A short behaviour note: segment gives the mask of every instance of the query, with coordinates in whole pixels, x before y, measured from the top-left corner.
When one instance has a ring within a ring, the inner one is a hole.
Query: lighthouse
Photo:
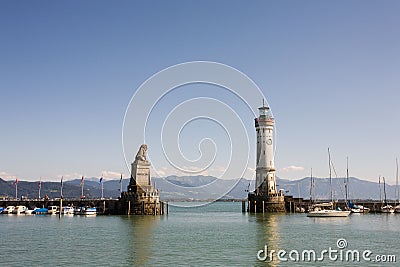
[[[278,191],[276,181],[274,159],[274,138],[275,122],[268,106],[266,107],[263,99],[263,105],[259,108],[259,117],[255,119],[255,126],[257,138],[256,173],[255,192],[249,192],[248,199],[248,212],[285,212],[285,198],[282,190]]]
[[[256,182],[255,193],[258,195],[275,195],[277,192],[274,163],[274,119],[271,114],[269,107],[265,106],[264,101],[263,102],[263,106],[259,108],[259,117],[255,119],[255,125],[257,136],[257,146],[256,169]]]

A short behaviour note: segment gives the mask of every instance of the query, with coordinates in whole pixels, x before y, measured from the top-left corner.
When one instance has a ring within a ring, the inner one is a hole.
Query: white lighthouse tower
[[[275,175],[274,158],[274,119],[271,114],[268,107],[266,107],[263,99],[263,106],[259,108],[259,117],[255,119],[255,126],[257,134],[257,145],[256,178],[256,184],[255,191],[256,195],[273,196],[277,194],[277,188]]]
[[[255,125],[257,136],[257,146],[256,169],[256,180],[255,191],[248,194],[248,212],[286,212],[285,203],[285,197],[282,191],[278,191],[276,182],[274,162],[274,119],[271,114],[269,107],[266,107],[263,99],[263,106],[259,108],[259,117],[255,119]]]

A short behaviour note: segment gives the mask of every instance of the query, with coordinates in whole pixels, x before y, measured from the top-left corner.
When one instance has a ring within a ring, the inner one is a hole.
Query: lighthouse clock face
[[[272,139],[268,139],[267,142],[268,145],[271,145],[272,143]]]

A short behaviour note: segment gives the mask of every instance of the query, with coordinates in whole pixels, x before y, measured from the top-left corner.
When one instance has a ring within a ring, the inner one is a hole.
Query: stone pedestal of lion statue
[[[163,214],[163,205],[159,199],[159,191],[153,187],[151,179],[150,169],[151,165],[147,158],[147,144],[142,144],[137,153],[135,159],[131,165],[131,173],[130,182],[127,189],[127,192],[122,192],[121,197],[121,213],[126,214],[153,215]]]

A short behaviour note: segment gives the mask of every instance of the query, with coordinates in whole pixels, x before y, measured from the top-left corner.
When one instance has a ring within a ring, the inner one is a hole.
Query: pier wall
[[[163,215],[165,208],[165,203],[161,201],[158,203],[131,202],[131,203],[123,201],[119,199],[62,199],[62,206],[70,206],[79,207],[84,206],[97,207],[98,214],[102,214],[106,215],[110,214],[115,215],[125,215],[129,214],[136,215]],[[50,206],[60,206],[60,199],[42,200],[36,199],[31,200],[0,200],[0,206],[2,207],[23,205],[31,209],[35,207],[46,208]],[[167,205],[167,211],[168,209],[168,203]]]
[[[309,208],[312,204],[323,203],[329,202],[329,200],[324,200],[310,201],[310,199],[296,198],[292,196],[285,196],[283,204],[280,202],[273,201],[273,202],[268,201],[265,197],[250,195],[248,199],[242,201],[242,212],[258,213],[277,212],[285,212],[290,213],[307,212]],[[373,200],[352,200],[355,204],[363,206],[370,209],[370,213],[381,213],[381,208],[383,205],[381,201]],[[338,200],[334,202],[335,207],[340,207],[343,211],[346,207],[346,200]],[[394,201],[395,200],[391,200],[386,203],[394,207],[400,204]]]
[[[118,207],[119,207],[120,214],[137,215],[163,215],[164,213],[164,202],[158,202],[160,203],[155,202],[145,201],[126,201],[122,202],[121,200]]]
[[[251,213],[277,212],[286,212],[284,197],[285,196],[277,194],[273,196],[263,196],[259,195],[249,194],[247,203],[248,205],[247,211]]]
[[[330,200],[320,200],[310,201],[310,199],[296,198],[289,196],[285,196],[285,205],[287,212],[293,213],[298,212],[299,208],[303,208],[306,212],[312,204],[325,203],[330,202]],[[383,205],[382,201],[376,200],[364,200],[361,199],[357,200],[352,200],[352,202],[358,205],[361,205],[365,207],[370,209],[370,213],[381,213],[381,207],[385,205]],[[335,207],[340,207],[343,211],[346,207],[346,201],[343,199],[334,201]],[[400,203],[396,203],[393,199],[386,202],[388,205],[392,205],[394,207]]]

